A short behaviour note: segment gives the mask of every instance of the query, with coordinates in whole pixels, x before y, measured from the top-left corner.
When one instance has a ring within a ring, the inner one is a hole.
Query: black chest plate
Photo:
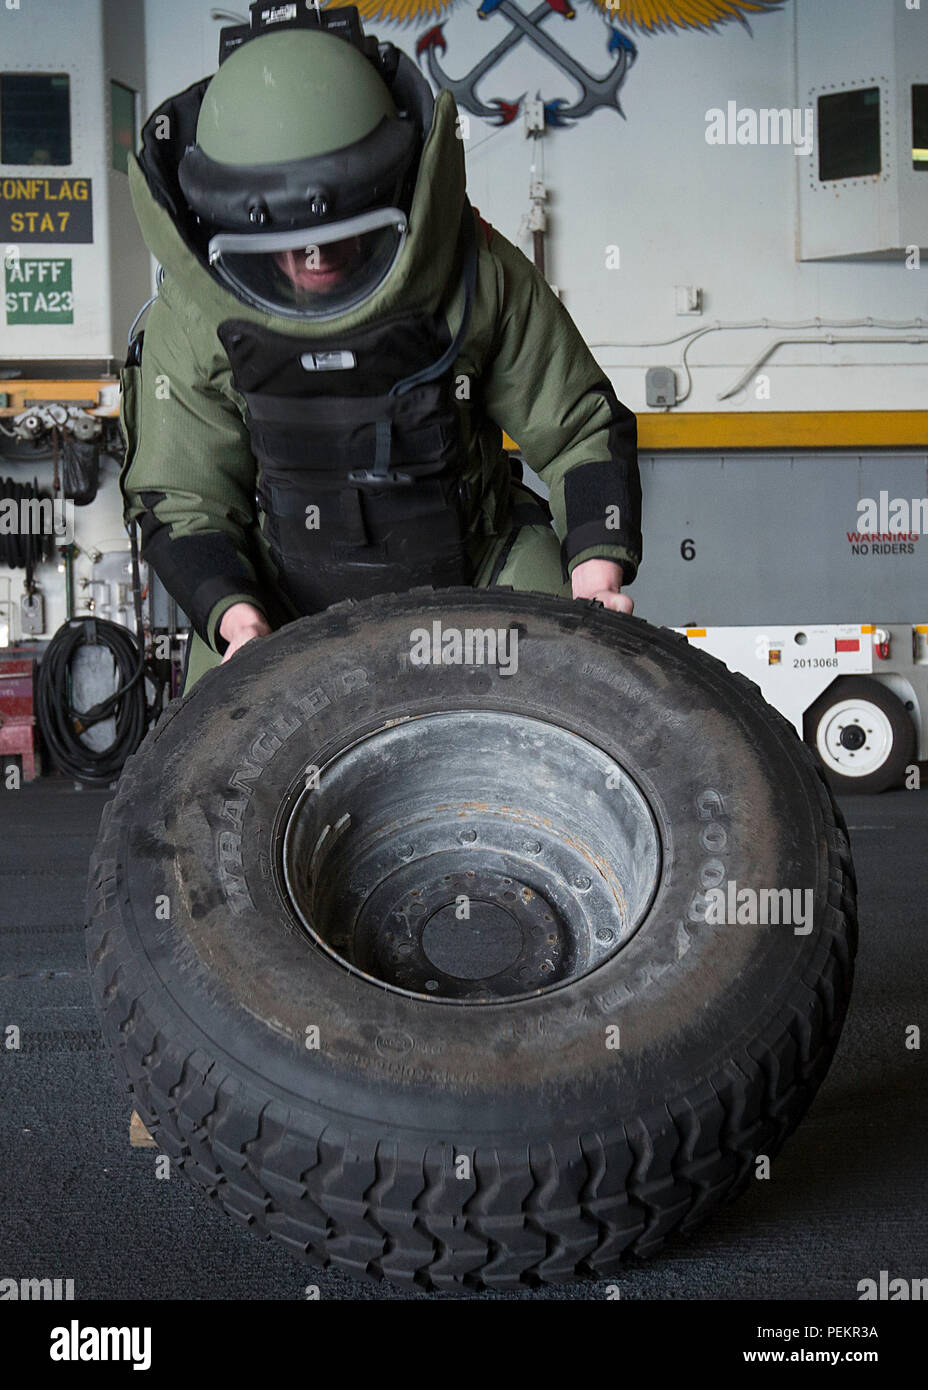
[[[476,256],[474,247],[465,260],[465,315],[452,342],[444,323],[424,315],[399,316],[364,329],[312,343],[240,320],[225,321],[217,331],[232,367],[232,384],[247,400],[246,422],[259,469],[258,498],[264,517],[264,532],[286,596],[298,612],[308,615],[338,601],[426,585],[442,587],[472,582],[466,539],[468,500],[464,492],[458,412],[453,399],[452,367],[467,326],[472,299]]]

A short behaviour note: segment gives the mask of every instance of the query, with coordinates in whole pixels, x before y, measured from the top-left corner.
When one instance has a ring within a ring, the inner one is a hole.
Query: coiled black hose
[[[54,534],[52,530],[38,531],[21,527],[25,504],[31,509],[38,503],[49,500],[36,484],[19,483],[11,478],[1,478],[0,483],[0,504],[4,517],[4,523],[0,528],[0,567],[26,569],[27,583],[31,584],[34,569],[53,553]],[[10,512],[16,524],[11,528],[8,518]]]
[[[145,676],[149,675],[160,691],[160,682],[148,671],[141,648],[130,630],[118,624],[90,616],[70,620],[61,626],[47,647],[36,677],[36,702],[38,723],[50,753],[59,770],[83,783],[98,784],[111,782],[141,742],[153,713],[146,703]],[[118,678],[117,690],[84,712],[76,710],[71,703],[71,664],[78,649],[87,643],[107,646],[113,657]],[[116,735],[112,744],[99,752],[85,745],[79,734],[110,716],[116,719]]]

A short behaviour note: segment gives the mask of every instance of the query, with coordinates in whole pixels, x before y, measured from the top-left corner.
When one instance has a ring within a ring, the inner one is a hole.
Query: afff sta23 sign
[[[71,260],[64,258],[28,258],[16,256],[7,259],[4,264],[6,321],[8,325],[45,324],[73,324],[73,306]]]

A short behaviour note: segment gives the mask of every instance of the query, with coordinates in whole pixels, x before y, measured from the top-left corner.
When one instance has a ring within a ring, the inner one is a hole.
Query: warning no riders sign
[[[0,240],[16,243],[90,243],[93,239],[92,212],[92,180],[82,178],[66,179],[5,177],[0,180]]]

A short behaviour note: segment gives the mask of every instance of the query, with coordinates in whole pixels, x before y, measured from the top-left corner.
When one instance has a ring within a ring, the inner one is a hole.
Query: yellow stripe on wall
[[[779,448],[831,448],[928,447],[928,410],[907,411],[755,412],[643,412],[638,414],[638,444],[643,452],[680,449],[717,450]],[[508,435],[504,435],[504,447],[515,450],[519,447]]]
[[[837,411],[815,412],[646,413],[638,416],[639,448],[646,451],[652,449],[812,448],[913,446],[928,446],[928,411]]]

